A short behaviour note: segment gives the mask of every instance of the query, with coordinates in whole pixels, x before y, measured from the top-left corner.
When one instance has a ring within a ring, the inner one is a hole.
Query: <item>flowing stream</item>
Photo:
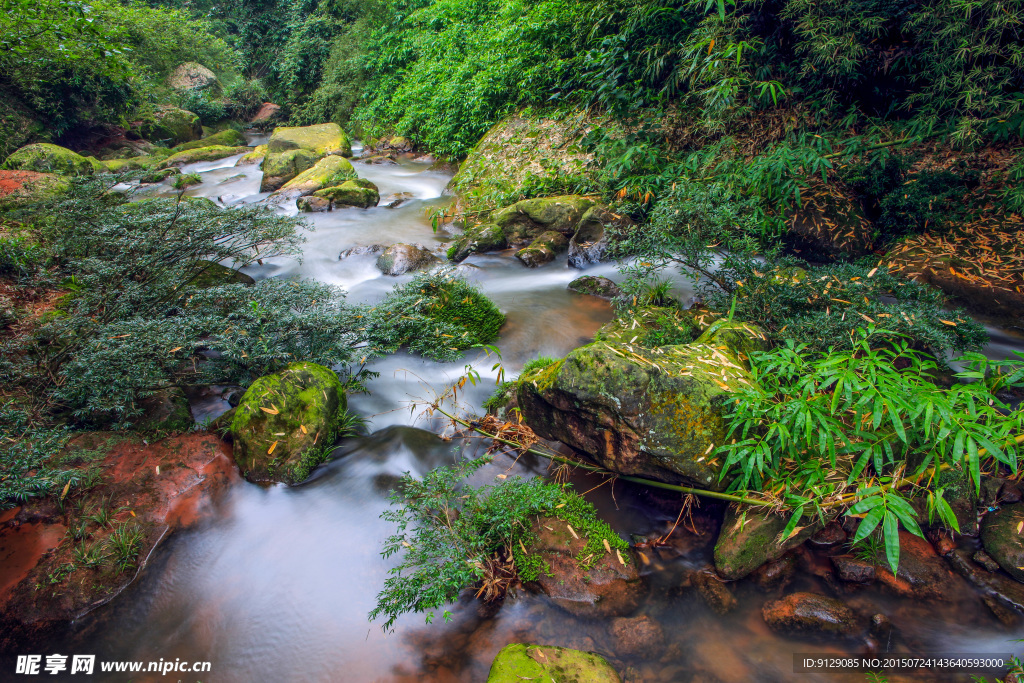
[[[496,615],[481,615],[476,602],[466,598],[453,608],[453,620],[426,625],[422,615],[405,615],[389,635],[366,618],[394,560],[382,560],[379,547],[392,528],[378,517],[387,506],[388,487],[405,471],[421,474],[474,450],[480,443],[441,439],[442,424],[423,418],[411,401],[445,389],[471,361],[493,382],[492,361],[469,354],[463,362],[443,364],[400,353],[372,364],[382,375],[371,383],[372,395],[352,397],[351,406],[368,419],[371,435],[342,442],[334,458],[303,485],[262,487],[242,482],[224,496],[211,519],[173,537],[157,550],[139,581],[110,605],[82,620],[73,652],[95,652],[100,659],[211,661],[213,669],[204,682],[483,681],[496,651],[509,642],[530,642],[593,650],[606,655],[634,681],[864,681],[863,674],[793,674],[793,652],[863,652],[864,643],[812,644],[775,635],[763,623],[760,607],[772,596],[745,580],[732,585],[739,607],[724,617],[713,612],[692,589],[681,586],[685,574],[709,563],[717,529],[712,505],[706,504],[679,527],[645,570],[650,590],[641,611],[664,628],[667,646],[656,658],[619,657],[606,621],[577,619],[531,593],[508,600]],[[382,195],[408,191],[415,197],[397,208],[345,209],[308,216],[315,228],[305,246],[303,263],[278,258],[247,270],[254,277],[310,278],[342,286],[353,302],[374,302],[406,277],[383,277],[374,265],[375,255],[338,256],[350,247],[407,242],[437,246],[445,237],[433,234],[425,210],[441,204],[449,175],[409,159],[392,165],[355,164],[358,174],[377,183]],[[566,284],[581,273],[566,266],[565,256],[539,269],[525,269],[510,252],[472,257],[459,267],[509,316],[498,343],[508,372],[539,355],[561,356],[588,340],[613,314],[607,302],[567,292]],[[897,625],[900,651],[1008,652],[1023,633],[1004,629],[970,590],[941,602],[899,600],[873,586],[847,596],[849,604],[868,613],[884,613]],[[587,494],[622,537],[665,535],[675,519],[678,501],[657,501],[644,491],[618,483]],[[183,168],[203,175],[204,183],[188,191],[229,205],[260,200],[258,166],[233,166],[238,157]],[[500,457],[495,466],[527,477],[545,471],[547,462]],[[829,591],[812,572],[801,571],[788,590]],[[998,356],[1020,347],[1020,339],[1000,333],[988,352]],[[228,406],[215,396],[195,406],[197,416],[215,416]],[[464,396],[469,405],[479,405],[494,387],[488,382]],[[586,272],[616,278],[615,264],[603,264]],[[601,480],[577,476],[577,490],[586,491]],[[174,675],[132,680],[172,681]],[[167,184],[154,192],[172,194]]]

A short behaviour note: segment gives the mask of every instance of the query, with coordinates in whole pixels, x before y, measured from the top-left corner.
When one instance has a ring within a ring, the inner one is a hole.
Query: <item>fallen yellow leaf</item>
[[[268,455],[272,454],[276,447],[278,443],[278,441],[274,441],[269,448],[267,452]]]

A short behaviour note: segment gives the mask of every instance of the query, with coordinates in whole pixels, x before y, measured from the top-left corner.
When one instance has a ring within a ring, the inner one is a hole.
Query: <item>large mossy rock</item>
[[[251,481],[279,481],[294,483],[304,480],[315,466],[324,461],[338,433],[338,423],[348,407],[342,383],[331,369],[312,363],[298,361],[279,373],[258,378],[245,392],[231,422],[230,431],[234,441],[235,460],[244,476]]]
[[[247,147],[247,142],[244,135],[236,130],[229,128],[203,138],[178,145],[171,150],[172,154],[188,150],[215,146],[238,147]]]
[[[175,107],[164,105],[145,113],[141,121],[140,128],[141,135],[148,140],[165,143],[172,146],[200,139],[203,133],[200,119],[195,113]]]
[[[613,226],[620,229],[630,223],[627,217],[613,213],[603,206],[592,206],[581,218],[574,233],[569,241],[568,250],[568,265],[575,268],[582,269],[602,261],[605,257],[609,244],[608,232]]]
[[[781,537],[789,519],[787,515],[769,514],[745,508],[739,509],[731,507],[726,513],[714,550],[714,560],[717,573],[725,579],[734,580],[743,578],[768,562],[778,559],[789,550],[801,544],[821,527],[809,523],[786,540]]]
[[[610,300],[620,297],[622,295],[622,291],[616,283],[606,277],[592,276],[582,276],[573,280],[567,285],[567,289],[575,292]]]
[[[267,145],[259,145],[252,149],[252,151],[240,158],[235,166],[254,164],[262,162],[267,153]]]
[[[303,127],[279,127],[274,130],[267,144],[267,155],[263,164],[264,176],[261,185],[261,191],[268,192],[276,190],[299,174],[315,165],[317,161],[329,155],[344,156],[351,156],[351,143],[347,136],[337,124],[329,123]]]
[[[337,186],[324,188],[315,192],[314,196],[328,199],[334,207],[345,206],[364,208],[376,207],[380,199],[379,191],[376,185],[369,180],[356,178],[345,182]]]
[[[743,346],[763,343],[760,332],[752,326],[730,323],[710,327],[694,344],[669,345],[650,350],[629,344],[598,342],[576,349],[561,361],[519,378],[516,399],[525,421],[539,436],[560,441],[585,453],[607,469],[624,474],[643,476],[670,482],[687,482],[703,488],[720,489],[728,483],[719,481],[720,465],[706,454],[725,441],[724,405],[733,390],[751,382]],[[736,330],[745,341],[734,348],[726,343]]]
[[[557,254],[565,251],[568,246],[568,241],[564,235],[555,231],[547,231],[538,236],[526,247],[516,252],[516,256],[526,267],[538,267],[554,260]]]
[[[247,152],[248,147],[231,147],[216,145],[185,150],[171,155],[159,164],[158,168],[178,167],[192,163],[212,161]]]
[[[324,157],[316,162],[313,167],[301,172],[294,178],[285,183],[275,194],[276,196],[297,197],[309,195],[326,188],[339,186],[355,177],[355,171],[350,161],[344,157],[331,155]]]
[[[553,646],[539,646],[514,643],[506,646],[499,652],[492,664],[486,683],[521,683],[525,681],[536,681],[546,683],[620,683],[621,679],[613,667],[601,655]]]
[[[468,228],[464,233],[451,243],[447,251],[447,256],[451,261],[460,262],[475,253],[483,253],[501,250],[507,248],[508,244],[504,233],[500,227],[492,223],[485,223]]]
[[[986,515],[982,523],[981,536],[985,551],[1009,574],[1016,580],[1024,582],[1024,535],[1018,531],[1018,527],[1024,532],[1024,504],[1014,504],[1002,507]]]
[[[393,276],[399,276],[411,271],[420,270],[436,264],[439,260],[430,250],[420,245],[399,243],[388,247],[377,257],[376,264],[383,274]]]
[[[655,347],[667,345],[688,344],[697,340],[713,319],[713,313],[698,309],[691,309],[684,311],[672,307],[652,306],[645,306],[631,309],[623,312],[613,320],[601,327],[595,335],[595,341],[630,344],[645,347]]]
[[[32,171],[42,173],[55,173],[61,175],[90,175],[97,171],[102,171],[106,170],[102,163],[95,159],[82,156],[69,149],[48,143],[36,143],[20,148],[8,157],[4,164],[4,168],[10,170]]]

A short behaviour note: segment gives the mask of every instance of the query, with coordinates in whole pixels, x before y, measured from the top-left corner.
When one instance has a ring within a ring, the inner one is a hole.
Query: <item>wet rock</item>
[[[299,211],[304,212],[325,212],[331,210],[331,202],[324,198],[312,196],[304,196],[297,199],[296,204]]]
[[[999,570],[1000,566],[993,558],[983,551],[979,550],[971,557],[975,562],[991,572],[995,572]]]
[[[900,596],[920,599],[951,600],[961,588],[953,575],[929,542],[905,531],[899,531],[900,557],[897,573],[893,574],[884,557],[884,553],[880,551],[874,562],[876,580]]]
[[[759,588],[766,591],[776,590],[784,587],[790,583],[795,575],[798,563],[797,559],[791,552],[779,558],[765,563],[752,573],[752,578]]]
[[[267,145],[258,145],[250,152],[244,155],[236,162],[236,166],[256,164],[262,162],[267,153]]]
[[[591,295],[610,300],[621,296],[621,289],[611,280],[605,277],[587,276],[582,276],[571,281],[567,287],[570,291],[574,291],[578,293]]]
[[[979,526],[977,510],[978,504],[978,496],[967,472],[963,468],[957,467],[941,471],[934,484],[935,487],[944,489],[944,499],[953,511],[958,523],[960,534],[968,536],[978,536]],[[945,528],[944,523],[934,514],[930,517],[928,513],[927,496],[923,494],[909,498],[909,502],[917,512],[918,521],[922,529]]]
[[[1017,482],[1006,480],[1000,489],[998,502],[1001,504],[1011,504],[1020,502],[1024,495],[1019,484]]]
[[[558,647],[520,644],[510,644],[501,649],[493,662],[486,683],[520,683],[531,680],[559,683],[622,683],[614,668],[603,658],[597,654]]]
[[[613,644],[612,648],[617,656],[654,658],[665,648],[665,635],[660,625],[647,616],[613,618],[609,626],[609,632],[612,638]]]
[[[281,107],[276,103],[264,102],[250,120],[250,123],[264,124],[281,118]]]
[[[526,267],[537,267],[553,261],[557,254],[566,249],[568,243],[566,239],[560,232],[548,231],[538,236],[526,247],[516,252],[516,256]]]
[[[346,181],[337,186],[327,187],[314,193],[317,197],[322,197],[330,200],[333,207],[348,206],[363,208],[370,208],[376,206],[379,202],[380,196],[376,185],[368,180],[356,178]]]
[[[1024,532],[1024,510],[1024,504],[1011,504],[1003,507],[985,516],[982,524],[981,537],[985,551],[1009,574],[1018,581],[1024,581]]]
[[[718,614],[726,614],[736,607],[737,601],[728,586],[712,571],[703,570],[696,572],[692,579],[692,583],[707,605]]]
[[[304,171],[311,168],[321,159],[327,156],[351,156],[351,145],[349,139],[337,124],[329,123],[303,127],[276,127],[267,144],[267,154],[263,164],[264,175],[261,184],[261,192],[275,191]]]
[[[725,516],[714,551],[714,562],[719,575],[730,580],[737,580],[745,577],[767,562],[778,559],[791,549],[801,544],[816,531],[815,525],[808,525],[786,540],[782,540],[781,536],[788,522],[788,516],[757,512],[750,509],[731,506]]]
[[[378,258],[376,264],[384,275],[398,276],[416,270],[424,269],[440,261],[430,250],[420,245],[400,244],[389,246]]]
[[[395,208],[415,198],[412,192],[398,192],[384,197],[380,200],[380,204],[386,208]]]
[[[617,472],[651,477],[670,482],[690,481],[702,487],[721,488],[728,484],[718,480],[719,465],[704,458],[712,445],[725,441],[725,426],[721,412],[731,389],[750,381],[742,359],[723,340],[729,336],[722,330],[702,337],[693,345],[664,346],[656,351],[599,341],[574,350],[563,360],[524,375],[517,384],[517,401],[525,422],[541,437],[557,440],[589,455],[603,466]]]
[[[151,110],[145,112],[139,125],[139,131],[144,138],[151,141],[165,143],[171,146],[202,138],[203,133],[200,119],[195,113],[168,105],[157,105]]]
[[[493,213],[489,220],[501,228],[509,245],[524,245],[544,233],[551,231],[557,232],[567,237],[573,234],[584,213],[594,204],[592,199],[576,195],[561,196],[523,200]]]
[[[491,223],[486,223],[469,228],[452,242],[447,251],[447,256],[451,261],[460,262],[475,253],[484,253],[508,248],[508,243],[504,233],[498,225]]]
[[[529,587],[540,590],[557,605],[573,615],[591,618],[604,618],[627,615],[636,610],[645,591],[644,582],[639,575],[635,559],[623,552],[624,565],[620,563],[615,553],[606,554],[586,571],[581,569],[576,558],[585,546],[586,537],[576,538],[568,531],[565,522],[552,517],[541,517],[534,525],[536,539],[529,549],[530,553],[538,553],[549,567],[549,574],[542,573]]]
[[[182,166],[188,164],[200,162],[217,160],[238,154],[242,154],[248,151],[249,147],[231,147],[220,145],[189,149],[173,154],[158,165],[159,169]]]
[[[1019,614],[1024,614],[1024,585],[1000,572],[991,572],[980,567],[972,561],[970,551],[958,549],[945,556],[946,560],[956,573],[965,579],[981,592],[984,597],[988,597],[1004,608],[1009,609]]]
[[[341,185],[355,177],[355,171],[351,163],[343,157],[335,155],[329,155],[319,160],[310,168],[303,171],[283,185],[272,197],[281,197],[290,198],[311,195],[325,188],[331,188]]]
[[[869,627],[869,632],[873,635],[887,642],[891,639],[895,629],[890,619],[886,615],[878,613],[872,616]]]
[[[944,557],[957,548],[956,544],[949,533],[944,530],[933,529],[926,532],[926,537],[932,545],[937,554]]]
[[[832,557],[831,559],[839,578],[844,581],[863,584],[868,584],[874,582],[876,577],[875,563],[861,559],[852,555],[841,555]]]
[[[597,264],[604,258],[609,242],[607,235],[607,229],[613,225],[620,225],[627,221],[623,217],[612,213],[603,207],[595,206],[587,210],[578,223],[568,245],[568,265],[574,268],[583,269],[590,265]]]
[[[339,255],[339,260],[347,258],[351,256],[366,255],[378,254],[384,251],[385,247],[383,245],[375,244],[376,245],[359,246],[350,248],[341,252]]]
[[[312,469],[325,460],[338,433],[338,422],[346,411],[347,403],[343,385],[333,370],[308,362],[296,362],[281,372],[259,378],[247,389],[236,411],[230,430],[234,445],[234,456],[244,476],[251,481],[278,481],[296,483],[307,478]]]
[[[841,525],[833,521],[811,536],[808,540],[808,544],[813,547],[819,549],[828,549],[845,543],[847,536]]]
[[[168,85],[179,92],[207,90],[216,92],[220,91],[220,84],[213,71],[196,62],[185,62],[174,69],[168,77]]]
[[[3,164],[4,169],[14,171],[30,171],[40,173],[54,173],[60,175],[90,175],[97,171],[102,171],[106,170],[102,163],[95,159],[82,156],[69,149],[48,143],[36,143],[21,148],[12,153]]]
[[[224,130],[214,133],[201,139],[188,142],[178,145],[171,150],[172,154],[184,151],[206,147],[216,146],[237,147],[246,147],[247,143],[244,135],[233,129],[229,128]]]
[[[763,619],[772,630],[786,635],[819,638],[843,638],[851,636],[859,630],[854,613],[841,601],[818,594],[806,592],[801,592],[788,595],[781,599],[766,603],[762,610]]]

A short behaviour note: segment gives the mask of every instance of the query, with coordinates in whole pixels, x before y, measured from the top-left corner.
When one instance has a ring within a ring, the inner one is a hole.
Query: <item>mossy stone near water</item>
[[[724,518],[714,550],[714,562],[718,574],[727,580],[737,580],[745,577],[766,563],[781,557],[789,550],[799,545],[821,528],[819,524],[808,524],[790,538],[784,540],[780,537],[788,522],[787,515],[762,513],[753,510],[730,507]]]
[[[327,187],[314,193],[315,196],[327,199],[335,206],[350,206],[364,208],[375,207],[379,202],[380,197],[379,192],[375,184],[368,180],[355,178],[347,181],[337,186]]]
[[[657,306],[644,306],[625,311],[616,318],[599,329],[594,340],[615,343],[634,344],[645,347],[654,347],[679,344],[687,344],[696,340],[713,316],[706,311],[694,310],[682,311],[677,308]]]
[[[294,149],[278,154],[267,154],[264,158],[262,165],[263,174],[260,192],[271,192],[277,190],[287,182],[304,171],[314,166],[319,158],[316,153],[305,149]]]
[[[982,523],[981,536],[985,551],[1009,574],[1018,581],[1024,582],[1024,534],[1018,533],[1018,526],[1024,523],[1024,503],[1004,506],[986,515]]]
[[[106,170],[102,163],[95,159],[84,157],[67,148],[47,143],[36,143],[18,149],[8,157],[4,164],[4,169],[15,170],[32,171],[44,173],[54,173],[62,175],[90,175],[97,171]]]
[[[180,168],[173,167],[153,171],[141,177],[141,182],[149,184],[162,182],[166,178],[182,174]]]
[[[549,231],[555,231],[568,237],[572,235],[585,212],[595,203],[592,198],[575,195],[565,195],[523,200],[493,213],[489,221],[501,227],[509,244],[526,244]]]
[[[175,153],[159,164],[158,168],[165,168],[173,166],[180,166],[191,163],[211,161],[246,152],[248,147],[231,147],[220,145],[196,148]]]
[[[588,454],[601,465],[618,473],[651,477],[662,481],[691,483],[702,488],[721,489],[729,482],[719,481],[720,463],[706,455],[725,440],[724,404],[732,391],[751,382],[749,373],[736,353],[724,345],[720,348],[708,344],[674,345],[648,349],[627,343],[596,342],[572,351],[565,359],[536,372],[525,374],[518,382],[516,400],[526,422],[539,436],[557,440]]]
[[[582,276],[573,280],[567,285],[567,289],[581,294],[585,294],[605,299],[614,299],[618,297],[622,294],[621,290],[616,283],[606,277],[592,276]]]
[[[237,166],[257,163],[263,160],[267,153],[268,145],[264,144],[263,145],[259,145],[252,149],[252,151],[240,158],[236,165]]]
[[[246,478],[253,482],[274,481],[297,483],[308,477],[313,468],[324,461],[338,433],[339,421],[346,411],[347,403],[343,384],[331,369],[309,362],[298,362],[290,365],[284,371],[257,379],[244,394],[231,422],[230,432],[234,440],[234,454],[236,462]]]
[[[763,618],[770,628],[783,634],[808,637],[814,639],[831,639],[849,637],[859,631],[855,614],[842,601],[815,593],[801,592],[788,595],[781,599],[766,603],[762,610]]]
[[[519,683],[530,680],[558,683],[622,683],[615,669],[604,658],[597,654],[553,646],[539,646],[515,643],[505,646],[498,654],[493,662],[486,683]]]
[[[202,137],[202,128],[199,117],[195,113],[172,106],[163,105],[144,113],[140,126],[140,134],[148,140],[174,145],[196,140]]]
[[[527,267],[537,267],[553,261],[557,254],[565,251],[568,246],[568,241],[565,236],[556,231],[547,231],[535,238],[529,245],[516,253],[516,257]]]
[[[178,145],[171,150],[174,153],[205,147],[218,146],[239,147],[246,146],[246,140],[243,134],[236,130],[229,128],[205,137],[201,139],[188,142]]]
[[[351,143],[348,137],[336,123],[326,123],[311,126],[297,127],[279,127],[274,130],[268,142],[268,153],[273,154],[278,154],[297,149],[304,149],[314,153],[318,158],[330,154],[339,154],[343,156],[351,156]]]
[[[465,233],[456,239],[449,247],[446,254],[449,259],[456,262],[460,262],[474,253],[483,253],[505,249],[508,245],[504,232],[497,224],[487,223],[468,228]]]
[[[248,286],[255,284],[255,280],[250,276],[237,270],[218,263],[207,261],[200,261],[199,266],[203,269],[191,283],[194,287],[203,289],[228,284],[242,284]]]
[[[144,170],[150,168],[154,161],[150,156],[138,156],[137,157],[118,159],[110,159],[101,161],[107,172],[112,173],[120,173],[131,170]]]
[[[303,196],[312,194],[322,189],[341,185],[347,181],[354,179],[356,173],[350,161],[344,157],[331,155],[318,160],[315,164],[284,184],[278,192],[290,196]]]

